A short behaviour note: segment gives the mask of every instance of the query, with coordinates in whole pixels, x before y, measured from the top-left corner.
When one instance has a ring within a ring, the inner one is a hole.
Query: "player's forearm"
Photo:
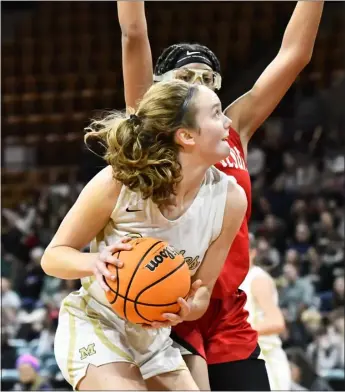
[[[53,276],[62,279],[79,279],[93,275],[93,266],[98,255],[97,253],[84,253],[72,248],[65,246],[58,246],[49,248],[47,248],[42,258],[41,263],[42,268],[47,275]]]
[[[297,4],[292,16],[285,31],[281,47],[281,51],[288,51],[293,50],[296,56],[297,56],[304,62],[309,62],[311,58],[322,14],[324,3],[324,1],[299,1]]]
[[[147,34],[147,25],[145,15],[145,5],[144,1],[117,1],[118,17],[120,25],[123,38],[133,39],[143,34]]]
[[[122,44],[122,65],[126,106],[136,109],[138,102],[153,83],[153,69],[151,49],[148,35],[144,4],[144,1],[118,1],[118,16],[122,34],[121,42]]]
[[[278,334],[282,333],[285,329],[285,324],[284,320],[263,320],[259,322],[254,326],[254,329],[258,332],[259,336]]]

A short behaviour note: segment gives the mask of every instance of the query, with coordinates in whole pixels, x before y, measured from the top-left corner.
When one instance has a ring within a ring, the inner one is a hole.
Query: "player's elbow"
[[[281,333],[285,332],[286,328],[285,320],[283,319],[279,321],[276,324],[276,326],[277,334],[281,334]]]
[[[43,270],[45,273],[46,274],[50,276],[54,276],[54,264],[55,264],[53,255],[52,254],[52,249],[48,247],[45,251],[41,259],[41,266]]]
[[[310,51],[305,51],[301,53],[299,53],[296,57],[296,62],[301,71],[309,64],[312,58],[313,51],[312,50]]]
[[[136,22],[133,22],[127,25],[121,25],[122,40],[129,43],[147,38],[147,28],[144,24]]]
[[[286,328],[286,325],[285,320],[282,314],[278,314],[274,319],[272,323],[274,326],[275,332],[276,334],[280,334],[284,332]]]
[[[282,48],[280,54],[281,52],[281,56],[284,56],[285,64],[286,64],[288,68],[294,69],[297,73],[301,72],[310,62],[312,58],[313,50],[314,49],[307,50],[304,48],[295,47],[291,48]]]

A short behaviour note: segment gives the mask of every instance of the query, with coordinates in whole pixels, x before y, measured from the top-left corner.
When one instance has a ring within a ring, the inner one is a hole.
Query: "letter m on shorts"
[[[81,361],[89,356],[96,354],[95,348],[95,344],[93,343],[91,344],[89,344],[86,348],[84,347],[80,349],[79,350],[81,357]]]

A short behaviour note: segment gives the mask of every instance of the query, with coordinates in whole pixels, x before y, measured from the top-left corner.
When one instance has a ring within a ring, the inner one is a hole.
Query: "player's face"
[[[32,382],[35,378],[36,374],[33,368],[28,364],[21,364],[19,367],[19,378],[22,383],[27,383]]]
[[[206,163],[212,165],[226,158],[230,153],[230,148],[228,142],[228,138],[231,124],[231,120],[223,114],[221,103],[217,95],[211,90],[204,86],[200,86],[195,100],[196,110],[196,122],[200,130],[193,132],[194,150]]]
[[[203,85],[213,90],[213,91],[220,88],[217,83],[220,83],[217,79],[217,73],[213,72],[212,68],[205,64],[199,63],[191,63],[183,66],[179,68],[174,71],[174,78],[185,81],[192,84],[198,84]]]

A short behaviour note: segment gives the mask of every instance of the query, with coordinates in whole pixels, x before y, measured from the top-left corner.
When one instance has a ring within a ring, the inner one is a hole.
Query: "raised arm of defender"
[[[145,14],[145,3],[142,1],[118,1],[118,15],[122,36],[122,62],[126,107],[135,108],[139,99],[141,99],[153,82],[153,70],[151,50],[148,36],[146,19]]]
[[[265,70],[254,85],[252,89],[226,108],[226,113],[233,121],[233,126],[241,135],[242,143],[245,149],[252,135],[274,110],[304,67],[308,64],[311,58],[316,37],[322,14],[324,2],[320,1],[309,2],[305,1],[299,1],[296,7],[284,34],[282,44],[277,55]],[[130,2],[118,1],[119,17],[122,33],[123,67],[126,102],[128,106],[133,106],[142,96],[144,91],[152,82],[152,63],[150,46],[148,36],[143,2]]]
[[[254,85],[252,89],[229,106],[225,112],[233,121],[233,127],[240,133],[242,143],[245,149],[248,142],[254,133],[259,127],[270,115],[277,106],[304,67],[308,64],[311,59],[317,33],[321,18],[324,2],[320,1],[306,2],[308,1],[299,1],[296,6],[291,18],[285,31],[280,49],[277,55],[264,71]]]

